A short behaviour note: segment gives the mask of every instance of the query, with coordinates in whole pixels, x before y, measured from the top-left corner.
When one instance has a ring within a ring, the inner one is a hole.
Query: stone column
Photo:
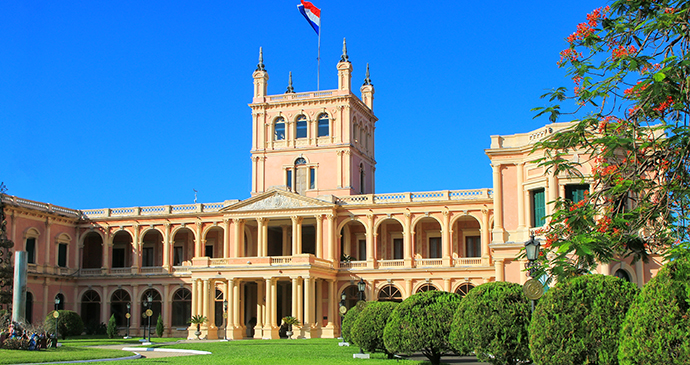
[[[216,314],[215,310],[216,294],[216,285],[214,280],[209,280],[209,290],[206,297],[207,299],[207,308],[208,316],[207,314],[208,322],[208,330],[207,339],[218,339],[218,329],[215,323],[215,318]]]
[[[493,174],[494,219],[493,242],[498,243],[504,243],[503,213],[502,188],[501,166],[500,164],[492,164]]]
[[[141,328],[141,301],[140,294],[138,290],[138,285],[134,284],[132,286],[132,302],[131,311],[130,336],[136,336]]]
[[[230,256],[230,240],[231,236],[230,231],[230,219],[226,218],[224,219],[223,220],[224,239],[223,246],[223,258],[229,258]]]
[[[291,305],[292,311],[291,315],[298,319],[301,318],[297,313],[298,313],[298,298],[299,294],[298,287],[298,283],[299,277],[291,277],[292,283],[291,294],[292,303]]]
[[[302,225],[303,217],[295,216],[291,216],[292,226],[292,255],[294,256],[302,253]]]
[[[323,216],[319,214],[320,215],[315,215],[316,223],[316,257],[321,258],[323,258],[323,248],[322,250],[323,242]]]
[[[490,250],[489,246],[491,239],[491,233],[489,221],[489,213],[488,209],[484,208],[483,207],[482,212],[481,243],[482,257],[483,265],[489,265],[490,255]]]
[[[108,308],[108,303],[110,302],[108,294],[108,285],[101,285],[102,294],[101,300],[101,304],[100,323],[108,323],[109,317],[110,319]]]
[[[164,326],[167,326],[167,331],[164,331],[164,333],[171,334],[172,312],[169,308],[171,308],[170,293],[170,288],[168,284],[163,284],[163,295],[161,309],[161,315],[163,319]]]
[[[411,296],[413,294],[412,291],[412,287],[413,287],[411,279],[405,279],[405,289],[407,297]],[[406,299],[406,296],[405,298],[402,299]]]
[[[291,247],[289,239],[288,230],[289,232],[288,226],[284,225],[281,226],[282,240],[282,256],[289,256],[291,253]]]
[[[637,286],[641,289],[644,284],[644,264],[642,260],[638,260],[635,265],[637,284]]]
[[[202,310],[201,314],[209,320],[201,328],[206,327],[207,331],[211,321],[209,310],[209,283],[209,279],[203,279],[202,292],[200,298],[200,302]]]
[[[443,266],[448,267],[452,266],[452,250],[451,246],[450,225],[450,212],[445,209],[442,212],[442,224],[441,228],[442,250],[442,258]]]
[[[447,292],[451,292],[451,279],[449,278],[444,278],[443,281],[443,286],[444,284],[443,290]]]
[[[322,338],[335,338],[335,307],[336,303],[335,290],[335,280],[327,280],[328,289],[327,294],[327,316],[328,318],[326,326],[322,332]]]
[[[374,259],[374,214],[367,214],[366,240],[366,254],[367,268],[373,269],[375,264]],[[359,246],[356,247],[359,249]]]
[[[51,248],[51,229],[54,219],[49,217],[50,218],[46,218],[45,227],[46,225],[45,234],[46,234],[45,241],[45,258],[43,264],[44,268],[50,266]],[[105,241],[103,247],[105,248]]]
[[[264,236],[264,227],[266,223],[267,219],[263,217],[260,217],[256,219],[258,225],[257,232],[257,257],[261,257],[266,256],[264,251],[266,238]]]
[[[233,308],[233,327],[237,329],[241,328],[240,319],[241,321],[240,314],[241,305],[240,298],[240,289],[241,287],[240,282],[236,282],[232,281],[233,289],[233,300],[232,304]]]
[[[405,222],[403,234],[404,248],[404,268],[411,268],[413,265],[413,251],[412,232],[413,228],[411,222],[412,218],[409,211],[404,214],[405,218],[404,220]]]
[[[524,172],[525,164],[520,162],[517,166],[517,198],[518,220],[518,230],[523,230],[526,228],[525,221],[524,186],[523,188],[524,180]]]
[[[133,224],[133,230],[132,255],[132,274],[138,274],[140,266],[141,258],[141,250],[140,252],[141,245],[140,230],[138,224]]]
[[[310,277],[306,277],[304,280],[304,325],[303,329],[305,330],[304,335],[307,339],[312,337],[311,329],[314,327],[314,319],[313,302],[314,298],[313,287],[313,281],[314,279]]]
[[[201,229],[201,222],[197,220],[196,224],[195,241],[195,257],[203,257],[204,255],[203,249],[204,250],[201,234],[202,234]]]
[[[255,331],[254,337],[259,339],[263,338],[263,329],[264,319],[265,305],[263,296],[264,286],[263,281],[257,281],[257,306],[256,310],[257,312],[256,319],[257,317],[257,322],[254,329]]]
[[[170,248],[171,244],[170,229],[170,223],[164,223],[163,246],[163,269],[169,272],[171,271],[170,258]]]
[[[494,258],[495,272],[495,277],[496,281],[504,281],[504,259],[502,258],[496,258],[495,260]]]
[[[316,309],[315,317],[315,326],[317,330],[320,330],[323,325],[323,291],[322,287],[323,285],[323,281],[319,279],[315,279],[315,289],[314,289]]]
[[[550,172],[547,179],[548,188],[546,194],[547,199],[546,200],[546,214],[549,215],[553,214],[553,210],[554,206],[553,202],[558,198],[558,191],[559,185],[558,178],[555,174],[555,172]]]
[[[197,302],[198,298],[197,281],[198,280],[194,279],[192,281],[192,286],[191,290],[192,294],[191,309],[191,314],[192,316],[198,314],[198,309]]]
[[[101,268],[104,269],[105,273],[109,273],[109,268],[111,267],[110,258],[110,250],[112,247],[112,241],[113,237],[110,233],[110,228],[105,226],[104,231],[104,239],[102,247],[103,251],[102,252],[102,263]],[[46,264],[50,264],[47,261]]]
[[[332,214],[327,214],[328,227],[327,252],[327,259],[332,261],[335,264],[340,261],[336,259],[335,251],[337,251],[335,247],[335,233],[336,229],[335,224],[335,216]]]
[[[242,248],[244,244],[243,240],[244,236],[243,231],[244,221],[241,219],[234,218],[233,221],[234,238],[233,253],[233,257],[242,257]]]

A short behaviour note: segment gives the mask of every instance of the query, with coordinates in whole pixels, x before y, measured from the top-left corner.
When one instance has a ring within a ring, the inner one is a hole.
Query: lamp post
[[[528,270],[531,279],[527,281],[523,287],[523,289],[526,295],[531,301],[531,310],[534,311],[535,304],[535,300],[540,298],[543,294],[543,286],[540,281],[533,279],[536,273],[539,265],[536,262],[539,256],[540,246],[540,242],[534,239],[534,235],[531,235],[529,240],[525,244],[525,253],[528,261],[525,265],[526,270]]]
[[[223,326],[225,330],[225,335],[224,337],[227,341],[227,332],[228,320],[227,322],[228,314],[228,302],[226,298],[223,302],[223,310],[224,308],[223,315]]]
[[[151,294],[150,293],[147,297],[147,302],[149,311],[147,311],[148,321],[148,331],[147,329],[148,335],[148,342],[152,342],[150,340],[151,318],[152,314],[153,313],[149,314],[151,310],[152,306],[152,301],[153,299]]]
[[[364,300],[364,291],[366,288],[366,284],[363,279],[364,278],[360,278],[360,280],[357,284],[358,289],[359,293],[359,300],[362,301]],[[360,354],[364,354],[363,351],[362,347],[360,345]]]
[[[131,313],[130,315],[131,305],[131,303],[127,302],[129,303],[126,304],[127,312],[125,316],[127,320],[126,338],[130,338],[129,334],[130,322]]]
[[[341,295],[340,308],[339,313],[340,311],[340,322],[341,338],[341,342],[340,346],[344,346],[344,337],[342,331],[343,318],[347,310],[346,306],[346,299],[347,297],[345,292],[344,291]]]
[[[59,296],[56,296],[54,300],[54,313],[53,315],[55,319],[55,323],[54,342],[54,346],[58,345],[57,344],[58,332],[59,312],[58,313],[59,308],[60,300]]]

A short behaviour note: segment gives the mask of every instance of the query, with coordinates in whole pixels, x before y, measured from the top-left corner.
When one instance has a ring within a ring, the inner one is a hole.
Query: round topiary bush
[[[596,274],[577,277],[567,281],[558,283],[555,287],[550,289],[538,303],[529,327],[531,357],[535,364],[563,365],[582,364],[618,364],[617,358],[620,328],[624,318],[638,291],[635,285],[616,277]]]
[[[690,360],[690,261],[686,258],[680,258],[666,264],[651,281],[646,284],[629,309],[622,326],[618,359],[621,364],[688,364]]]
[[[353,325],[350,332],[353,342],[368,352],[374,352],[378,351],[385,352],[389,358],[393,356],[385,347],[383,339],[383,333],[389,317],[398,304],[395,302],[370,302],[359,315]]]
[[[341,332],[343,337],[344,341],[352,342],[351,333],[351,329],[360,313],[369,303],[364,301],[359,301],[354,307],[350,308],[346,314],[343,319]]]
[[[461,299],[458,294],[439,291],[427,291],[410,296],[397,306],[390,316],[384,330],[384,343],[389,352],[410,354],[414,352],[420,352],[429,359],[432,365],[438,365],[442,355],[452,352],[448,339],[454,314]]]
[[[458,353],[466,354],[473,351],[479,360],[495,364],[516,364],[530,359],[528,329],[530,318],[530,303],[523,293],[522,285],[506,282],[489,282],[476,287],[469,292],[461,301],[455,314],[449,339],[451,344]]]
[[[84,325],[80,316],[75,312],[67,310],[59,310],[58,327],[58,332],[62,339],[66,339],[69,336],[76,336],[81,335],[84,330]],[[45,320],[46,327],[50,333],[54,332],[56,319],[53,316],[54,311],[51,311]]]

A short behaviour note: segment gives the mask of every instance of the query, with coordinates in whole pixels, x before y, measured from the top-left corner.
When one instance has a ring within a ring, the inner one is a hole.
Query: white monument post
[[[17,322],[24,321],[26,314],[26,299],[27,271],[28,259],[26,251],[15,251],[14,274],[13,295],[12,316],[12,321]]]

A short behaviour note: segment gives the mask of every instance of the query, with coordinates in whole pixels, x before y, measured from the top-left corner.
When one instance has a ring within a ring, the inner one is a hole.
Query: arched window
[[[279,140],[285,140],[285,123],[284,118],[280,117],[279,117],[275,119],[274,124],[274,140],[278,141]]]
[[[318,120],[318,137],[322,137],[329,136],[329,119],[328,114],[324,113],[323,113],[319,115]]]
[[[300,115],[297,119],[296,126],[296,138],[307,138],[307,120],[305,116],[304,115]]]
[[[614,276],[629,282],[632,282],[631,278],[629,274],[626,270],[622,269],[618,269],[614,274]]]
[[[463,297],[472,289],[475,287],[472,284],[468,283],[463,283],[456,289],[455,293]]]
[[[111,296],[111,314],[115,316],[116,326],[123,327],[127,325],[126,316],[127,312],[131,314],[131,298],[128,292],[122,289],[117,289]],[[130,304],[130,310],[127,309],[127,304]]]
[[[97,326],[100,322],[101,312],[100,314],[101,300],[100,295],[96,291],[92,290],[88,290],[82,295],[81,302],[81,317],[83,322],[85,326]]]
[[[417,289],[416,293],[419,293],[429,291],[434,291],[438,290],[434,285],[429,283],[425,283]]]
[[[360,293],[358,289],[357,285],[350,285],[343,290],[343,293],[345,293],[345,306],[349,309],[355,306],[360,299]],[[363,301],[367,299],[363,292],[362,294]]]
[[[62,293],[58,293],[55,297],[55,299],[59,299],[58,308],[58,310],[64,310],[65,306],[65,298],[63,294]]]
[[[294,165],[294,182],[290,181],[288,183],[288,188],[295,187],[291,190],[298,194],[303,194],[307,190],[308,182],[308,169],[306,165],[307,163],[306,158],[300,157],[295,160]],[[288,174],[288,178],[292,178],[293,174]]]
[[[364,168],[363,164],[360,164],[359,170],[360,190],[359,194],[364,194],[365,192],[365,175]]]
[[[379,292],[378,297],[378,301],[384,302],[382,301],[402,302],[402,296],[399,290],[394,285],[390,284],[383,287]]]
[[[215,309],[215,325],[219,328],[223,326],[223,304],[224,296],[222,291],[217,289],[215,291],[215,303],[214,301]]]
[[[173,296],[172,303],[172,326],[187,327],[187,321],[191,316],[191,302],[192,298],[191,291],[185,288],[181,288],[176,291]]]
[[[300,157],[296,159],[294,164],[297,165],[305,165],[307,162],[305,158],[301,157]]]

